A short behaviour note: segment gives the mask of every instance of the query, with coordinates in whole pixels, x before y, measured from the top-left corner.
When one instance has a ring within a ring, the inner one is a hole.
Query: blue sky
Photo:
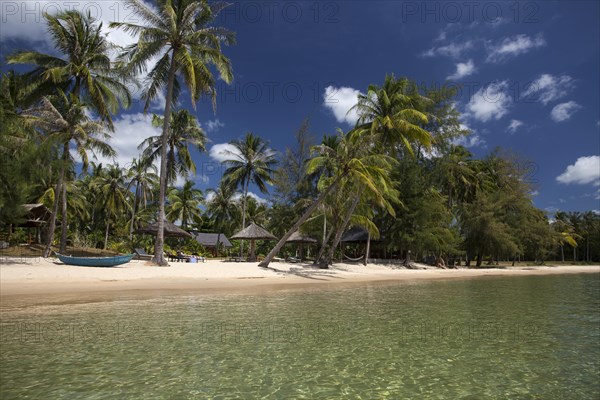
[[[483,156],[497,146],[513,150],[532,162],[530,178],[535,184],[534,203],[547,211],[600,209],[600,90],[599,70],[600,3],[592,1],[517,2],[289,1],[235,1],[216,21],[237,33],[238,45],[224,49],[233,62],[235,81],[231,86],[219,81],[216,115],[208,101],[198,102],[195,113],[211,140],[208,153],[195,154],[199,172],[194,178],[201,189],[214,187],[220,179],[219,151],[226,147],[226,143],[251,131],[270,141],[272,148],[279,151],[292,144],[295,133],[305,118],[311,118],[311,131],[318,137],[352,127],[354,116],[345,114],[356,100],[356,95],[372,83],[381,84],[386,73],[409,77],[420,84],[435,85],[451,82],[462,85],[455,105],[463,113],[462,122],[474,132],[462,142],[477,156]],[[0,32],[2,57],[16,49],[30,48],[52,52],[41,14],[71,7],[88,10],[104,22],[133,18],[121,1],[59,1],[15,2],[5,1],[0,4],[1,20]],[[118,160],[122,166],[137,154],[136,145],[153,132],[149,116],[143,115],[138,103],[115,118],[116,131],[112,143],[119,153]],[[119,45],[133,40],[122,32],[111,32],[108,37]],[[154,112],[162,113],[160,98],[154,104]],[[192,108],[184,94],[181,107]],[[2,70],[8,69],[3,59]]]

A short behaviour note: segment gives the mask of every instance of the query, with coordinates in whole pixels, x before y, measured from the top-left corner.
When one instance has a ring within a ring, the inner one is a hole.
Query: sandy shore
[[[87,295],[111,292],[145,292],[150,295],[157,292],[186,290],[204,292],[250,290],[270,290],[274,288],[287,288],[291,286],[409,280],[468,278],[487,276],[539,275],[579,273],[600,273],[600,266],[520,267],[501,269],[468,269],[446,270],[432,268],[412,270],[377,264],[362,265],[350,264],[337,264],[329,270],[316,269],[310,264],[271,263],[272,270],[259,268],[256,263],[241,263],[217,261],[196,264],[184,263],[171,263],[171,267],[156,267],[145,261],[133,261],[122,266],[109,268],[78,267],[65,265],[54,259],[15,259],[5,258],[0,261],[0,298],[4,304],[19,297],[28,297],[32,300],[47,295],[57,295],[81,298],[82,293]]]

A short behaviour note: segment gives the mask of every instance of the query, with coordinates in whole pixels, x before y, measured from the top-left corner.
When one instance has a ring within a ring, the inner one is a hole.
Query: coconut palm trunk
[[[48,240],[46,246],[44,250],[43,257],[46,258],[50,255],[51,247],[52,243],[54,239],[54,234],[56,226],[56,221],[58,212],[59,204],[65,172],[63,167],[60,173],[58,181],[55,188],[55,195],[52,214],[49,225]]]
[[[175,78],[176,69],[175,59],[172,57],[169,75],[167,89],[162,136],[160,175],[159,205],[158,220],[158,229],[155,244],[154,262],[159,265],[168,265],[164,258],[164,231],[165,209],[165,200],[167,181],[167,162],[168,134],[170,125],[173,89]]]
[[[61,223],[61,233],[60,250],[61,254],[66,252],[67,232],[68,223],[67,200],[67,182],[63,182],[62,188],[61,205],[62,222]]]
[[[323,243],[317,257],[315,259],[314,264],[318,264],[321,260],[324,254],[327,249],[327,244],[329,241],[334,232],[333,227],[334,226],[332,226],[323,241]]]
[[[108,214],[106,222],[105,234],[104,243],[103,249],[106,250],[107,248],[109,234],[110,228],[110,214]]]
[[[321,261],[319,265],[321,269],[327,269],[332,262],[336,248],[340,242],[344,231],[349,223],[352,216],[359,202],[364,188],[361,188],[358,193],[355,197],[352,203],[345,216],[342,225],[338,229],[335,236],[332,244],[329,248],[326,258]]]
[[[134,227],[136,212],[137,205],[139,201],[139,184],[136,184],[136,188],[133,201],[132,214],[130,226],[130,232],[129,236],[131,242],[133,239],[133,235]]]
[[[330,185],[305,212],[301,217],[292,227],[280,240],[276,245],[269,253],[264,260],[259,263],[259,267],[267,268],[272,260],[279,252],[291,235],[298,230],[303,223],[309,218],[319,205],[323,202],[326,197],[339,183],[344,175],[339,175]]]
[[[370,251],[371,237],[370,233],[368,231],[368,235],[366,247],[365,256],[363,264],[366,266],[368,263],[369,255]]]
[[[249,175],[245,183],[244,188],[244,195],[242,205],[243,209],[242,210],[242,230],[246,228],[246,210],[247,200],[248,188],[250,179],[250,175]],[[240,257],[243,257],[244,240],[241,240],[240,249]]]

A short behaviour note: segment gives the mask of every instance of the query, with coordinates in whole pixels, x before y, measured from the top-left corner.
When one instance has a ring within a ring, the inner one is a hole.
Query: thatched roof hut
[[[234,239],[263,240],[278,240],[275,236],[263,228],[259,226],[252,222],[249,226],[235,234],[230,238]]]
[[[164,222],[164,235],[171,237],[186,237],[193,238],[192,234],[189,233],[178,227],[174,224],[166,220]],[[156,236],[158,233],[158,221],[151,224],[144,227],[142,227],[137,230],[138,233],[145,233],[150,234]]]
[[[249,226],[237,233],[230,238],[235,239],[247,239],[251,241],[250,250],[249,261],[256,261],[255,250],[256,246],[255,245],[255,240],[278,240],[275,236],[263,228],[259,226],[252,222]]]
[[[23,204],[22,206],[27,212],[25,217],[27,220],[17,226],[24,227],[35,228],[47,223],[53,213],[43,204],[39,203],[33,204]]]
[[[196,241],[205,247],[212,248],[216,247],[218,241],[219,245],[225,248],[229,248],[234,247],[229,240],[224,234],[212,233],[195,233],[194,237]]]
[[[319,242],[315,239],[309,236],[301,234],[298,230],[290,236],[286,242],[291,243],[317,243]]]
[[[298,230],[290,236],[286,242],[289,243],[298,243],[299,245],[299,252],[300,260],[303,261],[304,259],[304,245],[305,243],[312,244],[318,243],[319,242],[315,239],[309,236],[301,234]]]

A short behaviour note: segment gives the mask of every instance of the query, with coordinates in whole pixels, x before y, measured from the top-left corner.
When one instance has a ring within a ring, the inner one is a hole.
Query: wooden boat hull
[[[99,267],[110,267],[119,265],[127,263],[134,257],[134,254],[106,257],[76,257],[57,254],[58,258],[64,263],[70,265],[82,266]]]

